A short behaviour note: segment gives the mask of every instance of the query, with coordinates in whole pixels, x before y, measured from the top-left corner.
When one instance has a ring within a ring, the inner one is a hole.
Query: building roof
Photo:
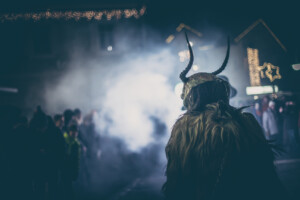
[[[256,28],[254,27],[256,27],[260,24],[262,24],[267,30],[275,40],[282,49],[286,52],[287,50],[286,48],[281,42],[278,38],[262,19],[259,19],[256,21],[246,29],[239,35],[233,40],[238,43],[241,40],[248,34]]]
[[[176,33],[177,31],[178,33],[184,30],[188,31],[186,32],[190,32],[192,33],[196,36],[198,37],[202,37],[203,35],[202,33],[193,28],[192,28],[189,26],[183,23],[180,23],[176,29]],[[171,43],[175,38],[175,34],[171,34],[171,36],[170,34],[166,40],[166,43]]]

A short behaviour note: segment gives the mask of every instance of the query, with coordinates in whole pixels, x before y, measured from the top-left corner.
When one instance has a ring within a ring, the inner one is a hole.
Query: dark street
[[[165,180],[164,176],[158,175],[153,175],[146,178],[141,179],[137,179],[131,184],[130,184],[117,194],[112,197],[106,200],[141,200],[139,199],[148,200],[160,200],[164,199],[161,192],[161,188]],[[288,191],[292,199],[296,200],[300,198],[300,157],[295,159],[279,160],[276,161],[276,166],[277,172],[281,180]]]

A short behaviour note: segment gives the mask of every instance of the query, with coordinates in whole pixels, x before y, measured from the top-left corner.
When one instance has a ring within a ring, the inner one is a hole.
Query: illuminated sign
[[[247,95],[253,95],[264,94],[268,94],[276,92],[278,92],[278,88],[275,84],[274,89],[273,86],[257,86],[247,87],[246,90]]]
[[[18,93],[18,89],[16,88],[10,88],[4,87],[0,87],[0,92],[16,93]]]
[[[257,49],[247,48],[247,52],[249,68],[250,82],[251,86],[260,86],[261,84],[261,78],[266,78],[266,77],[272,82],[277,79],[281,79],[281,76],[279,72],[279,68],[278,66],[274,66],[273,64],[265,62],[261,67],[259,64],[259,58],[258,51]]]
[[[258,69],[259,63],[258,51],[257,49],[247,48],[248,61],[249,67],[250,82],[251,86],[259,86],[261,85],[260,78],[259,67]]]
[[[265,74],[270,81],[272,82],[276,79],[281,79],[281,76],[279,72],[279,67],[277,66],[275,66],[270,63],[264,63],[264,66],[263,64],[262,69],[266,68]],[[273,70],[275,71],[275,75],[273,75]],[[263,72],[262,70],[261,72]]]

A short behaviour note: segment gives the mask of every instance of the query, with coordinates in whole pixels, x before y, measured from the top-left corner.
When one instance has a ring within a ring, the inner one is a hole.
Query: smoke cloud
[[[176,120],[182,113],[182,101],[178,95],[181,90],[177,85],[177,95],[174,88],[180,81],[178,76],[188,61],[181,63],[178,56],[178,52],[187,49],[183,35],[179,46],[175,42],[167,47],[152,41],[160,41],[155,37],[151,38],[144,44],[144,48],[134,48],[138,45],[134,37],[136,29],[129,29],[128,34],[118,35],[118,46],[112,45],[112,51],[101,50],[100,54],[86,52],[82,46],[86,46],[86,41],[78,41],[68,47],[69,60],[64,63],[64,67],[56,77],[43,80],[43,89],[41,93],[42,98],[36,98],[40,95],[29,94],[31,105],[36,99],[44,101],[41,104],[46,112],[50,114],[62,113],[66,109],[80,108],[84,115],[93,110],[98,111],[94,122],[101,137],[101,145],[102,155],[100,160],[94,160],[88,168],[93,174],[94,191],[101,194],[114,193],[116,188],[133,181],[138,177],[145,177],[156,172],[162,177],[166,163],[164,148],[170,135],[171,129]],[[200,67],[198,71],[191,71],[189,75],[201,71],[215,71],[222,64],[226,51],[226,47],[219,48],[217,43],[212,43],[201,41],[203,45],[194,46],[195,63]],[[225,74],[231,80],[238,80],[242,79],[235,70],[235,65],[239,65],[239,60],[234,55],[237,50],[233,49]],[[202,50],[204,45],[211,47],[207,50]],[[237,81],[232,81],[235,88]],[[153,32],[152,36],[157,35]],[[162,183],[154,183],[158,185]]]
[[[109,117],[113,123],[109,124],[105,123],[104,117],[100,118],[99,123],[101,129],[107,130],[110,135],[124,139],[129,149],[134,151],[138,150],[152,142],[155,142],[153,134],[154,128],[152,118],[154,117],[159,119],[170,128],[180,113],[181,103],[180,99],[175,95],[173,87],[169,82],[170,76],[175,66],[174,58],[167,49],[155,54],[148,55],[135,59],[130,59],[124,64],[120,65],[118,69],[125,69],[109,78],[109,85],[106,89],[106,94],[103,99],[102,110],[102,115]]]
[[[47,110],[57,112],[67,108],[73,108],[78,107],[86,111],[90,109],[100,110],[99,117],[96,123],[100,131],[111,136],[119,138],[125,141],[129,150],[138,151],[142,148],[155,141],[153,134],[153,117],[160,119],[162,123],[166,124],[169,130],[181,111],[181,100],[174,94],[174,87],[170,82],[171,76],[176,66],[176,59],[167,48],[155,53],[139,54],[134,53],[118,61],[111,61],[108,67],[102,67],[103,63],[97,63],[97,59],[91,62],[84,63],[85,67],[81,67],[71,64],[74,68],[70,70],[54,84],[50,84],[46,89],[45,94],[45,103]],[[77,62],[73,60],[73,63],[82,63],[82,60]]]

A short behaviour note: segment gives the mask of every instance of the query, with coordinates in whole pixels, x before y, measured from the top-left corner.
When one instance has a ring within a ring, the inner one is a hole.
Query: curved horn
[[[186,42],[187,40],[190,56],[190,60],[187,67],[182,71],[180,75],[180,79],[185,83],[189,80],[188,79],[186,76],[189,71],[191,68],[193,64],[194,58],[192,48],[189,42],[186,32],[185,31]]]
[[[216,75],[222,72],[225,68],[227,64],[229,58],[230,50],[230,39],[228,36],[227,41],[227,51],[226,56],[222,65],[219,69],[213,72],[211,73],[215,75]]]

